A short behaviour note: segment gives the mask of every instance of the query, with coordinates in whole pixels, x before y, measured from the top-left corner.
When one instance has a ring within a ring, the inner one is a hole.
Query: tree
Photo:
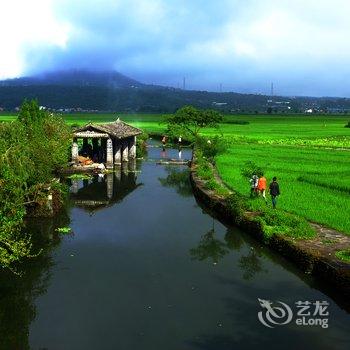
[[[24,101],[18,116],[18,122],[25,130],[27,136],[25,142],[30,146],[27,151],[29,158],[34,165],[27,183],[31,185],[39,182],[44,183],[51,180],[53,172],[66,164],[68,160],[68,151],[71,141],[71,131],[62,118],[54,115],[40,108],[36,100]]]
[[[23,258],[31,255],[31,244],[30,239],[23,230],[23,221],[28,203],[38,203],[43,196],[47,197],[46,189],[48,184],[55,186],[51,182],[54,171],[67,163],[69,145],[71,136],[69,127],[64,123],[63,119],[50,114],[40,108],[37,101],[24,101],[18,119],[10,123],[0,123],[0,266],[11,267],[13,263],[19,261]]]
[[[196,139],[203,128],[208,127],[217,127],[219,123],[223,120],[223,115],[217,111],[209,109],[205,110],[200,110],[192,106],[184,106],[178,110],[172,115],[167,118],[168,129],[168,133],[172,136],[177,136],[181,135],[190,139]]]

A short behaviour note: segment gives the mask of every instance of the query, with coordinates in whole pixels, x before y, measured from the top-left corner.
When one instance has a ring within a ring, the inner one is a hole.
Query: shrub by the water
[[[216,136],[211,138],[203,137],[197,137],[196,142],[196,147],[200,149],[204,157],[208,159],[210,162],[214,162],[215,157],[220,154],[224,153],[227,147],[227,143],[226,143],[225,139],[222,138],[218,136]]]
[[[146,142],[149,137],[149,136],[146,132],[143,133],[137,137],[136,153],[136,157],[138,158],[142,158],[145,154],[147,150],[146,146]]]
[[[51,182],[54,172],[67,163],[68,157],[68,152],[71,136],[69,128],[62,119],[40,109],[36,101],[29,102],[25,101],[22,106],[17,120],[10,123],[0,123],[0,266],[9,267],[14,263],[31,254],[31,246],[29,237],[23,231],[23,219],[26,213],[26,205],[38,202],[42,199],[43,193]]]
[[[256,221],[260,222],[265,238],[268,239],[275,234],[279,234],[289,236],[293,238],[300,239],[306,239],[314,237],[316,233],[309,224],[306,219],[297,216],[292,214],[277,210],[269,209],[265,208],[255,219]]]
[[[341,260],[346,262],[350,262],[350,249],[346,249],[348,250],[342,250],[335,253],[336,257]]]
[[[237,193],[233,193],[226,198],[226,201],[229,209],[232,213],[234,217],[235,222],[237,223],[241,222],[244,216],[245,211],[247,210],[247,206],[243,197],[243,196]]]

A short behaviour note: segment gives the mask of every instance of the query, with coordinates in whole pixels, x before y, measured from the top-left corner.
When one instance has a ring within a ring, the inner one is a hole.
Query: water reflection
[[[123,199],[140,186],[142,186],[142,183],[137,184],[137,177],[140,167],[136,160],[132,160],[127,163],[123,163],[121,167],[115,169],[113,173],[101,174],[94,176],[90,179],[82,180],[71,180],[71,198],[72,202],[75,206],[80,207],[92,213],[98,210],[112,205],[123,200]]]
[[[229,249],[231,250],[235,250],[239,251],[240,250],[244,243],[242,236],[233,230],[229,228],[228,227],[225,237],[226,244]]]
[[[192,189],[191,184],[189,178],[189,169],[187,168],[179,167],[175,165],[169,165],[164,167],[164,168],[168,175],[164,178],[159,178],[160,183],[165,187],[174,188],[178,194],[184,197],[188,197],[192,196]]]
[[[320,332],[316,329],[297,330],[290,328],[276,328],[273,333],[265,333],[257,318],[259,307],[256,297],[264,297],[291,303],[298,299],[323,300],[325,296],[307,285],[309,276],[296,274],[295,269],[236,229],[227,227],[201,212],[190,193],[187,170],[182,167],[163,167],[147,161],[139,174],[137,163],[129,164],[114,174],[71,183],[72,196],[85,210],[72,210],[72,225],[76,236],[56,237],[54,230],[58,223],[36,223],[49,247],[39,259],[26,266],[23,279],[0,277],[0,349],[28,349],[28,332],[32,349],[96,349],[100,348],[121,349],[255,349],[257,344],[275,349],[286,339],[291,339],[289,348],[307,347],[312,348],[332,348],[332,343],[347,340],[348,316],[335,306],[332,311],[332,329]],[[122,202],[90,218],[89,212],[109,205],[118,200]],[[146,185],[134,192],[137,177]],[[92,199],[103,203],[90,206],[83,202]],[[193,259],[206,263],[193,262],[188,258],[191,246],[190,254]],[[219,264],[210,267],[208,262]],[[67,221],[58,226],[68,226]],[[60,242],[59,248],[52,252]]]
[[[190,254],[193,260],[203,261],[206,260],[212,260],[212,263],[216,264],[228,254],[232,250],[240,251],[245,242],[240,234],[235,233],[233,230],[228,229],[226,234],[224,237],[225,242],[215,237],[215,222],[213,218],[213,225],[211,229],[201,237],[200,241],[195,248],[190,249]],[[262,255],[259,251],[251,247],[248,254],[240,256],[238,263],[238,267],[243,272],[242,276],[244,280],[251,280],[255,275],[264,272],[268,272],[263,267],[263,263],[261,259]]]
[[[30,325],[36,316],[36,310],[35,299],[39,296],[45,294],[50,283],[51,274],[50,272],[54,264],[52,257],[52,251],[61,243],[61,236],[56,232],[56,228],[69,225],[69,218],[66,213],[62,213],[61,215],[53,219],[31,219],[26,226],[26,230],[32,237],[33,251],[41,253],[36,257],[28,260],[16,266],[16,271],[20,274],[15,274],[10,270],[0,270],[0,339],[1,349],[19,349],[23,350],[30,349],[29,340],[29,331]]]
[[[214,220],[213,221],[213,227],[206,233],[202,236],[200,241],[197,247],[190,249],[190,254],[193,260],[203,261],[211,259],[213,263],[216,264],[227,254],[231,251],[227,248],[227,244],[223,242],[215,237],[215,233]]]
[[[261,254],[257,251],[255,249],[251,248],[250,252],[246,256],[242,256],[239,261],[239,266],[240,268],[243,272],[243,279],[248,280],[252,279],[255,275],[260,273],[263,272],[267,273],[267,270],[263,268],[261,259]]]

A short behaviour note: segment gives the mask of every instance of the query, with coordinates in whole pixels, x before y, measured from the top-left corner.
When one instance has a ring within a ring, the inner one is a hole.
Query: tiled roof
[[[109,134],[112,138],[113,137],[121,139],[142,134],[142,130],[132,126],[122,121],[118,118],[115,122],[106,123],[102,124],[94,124],[90,123],[80,128],[74,130],[74,135],[85,131],[96,131]]]

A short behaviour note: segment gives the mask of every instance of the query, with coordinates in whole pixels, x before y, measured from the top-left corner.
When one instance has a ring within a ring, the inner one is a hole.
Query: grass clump
[[[73,174],[67,177],[70,179],[73,180],[88,180],[92,178],[92,176],[87,174]]]
[[[72,231],[70,227],[62,227],[58,228],[55,230],[59,233],[64,234],[68,234],[72,232],[70,231]]]
[[[214,175],[213,168],[210,164],[209,160],[203,155],[203,150],[197,148],[195,151],[195,156],[197,168],[196,169],[197,174],[201,179],[205,181],[205,185],[204,186],[206,189],[214,191],[218,195],[226,197],[230,193],[226,188],[217,182]]]
[[[210,190],[216,190],[218,187],[218,185],[214,178],[209,179],[206,183],[205,186],[205,188],[206,188]]]
[[[343,261],[348,262],[350,263],[350,249],[345,250],[337,251],[335,254],[335,256],[339,259]]]
[[[262,211],[260,215],[253,220],[260,222],[264,236],[267,239],[271,238],[274,234],[280,235],[284,235],[290,237],[294,239],[309,239],[315,236],[316,234],[315,230],[310,226],[306,219],[297,216],[292,214],[268,208]]]
[[[200,178],[204,180],[208,180],[212,178],[213,177],[212,170],[209,165],[210,164],[199,164],[197,168],[197,174]]]
[[[240,223],[242,220],[244,216],[244,214],[247,209],[247,205],[245,199],[240,194],[236,193],[229,195],[226,199],[227,204],[229,209],[232,213],[234,217],[234,219],[236,223]]]

